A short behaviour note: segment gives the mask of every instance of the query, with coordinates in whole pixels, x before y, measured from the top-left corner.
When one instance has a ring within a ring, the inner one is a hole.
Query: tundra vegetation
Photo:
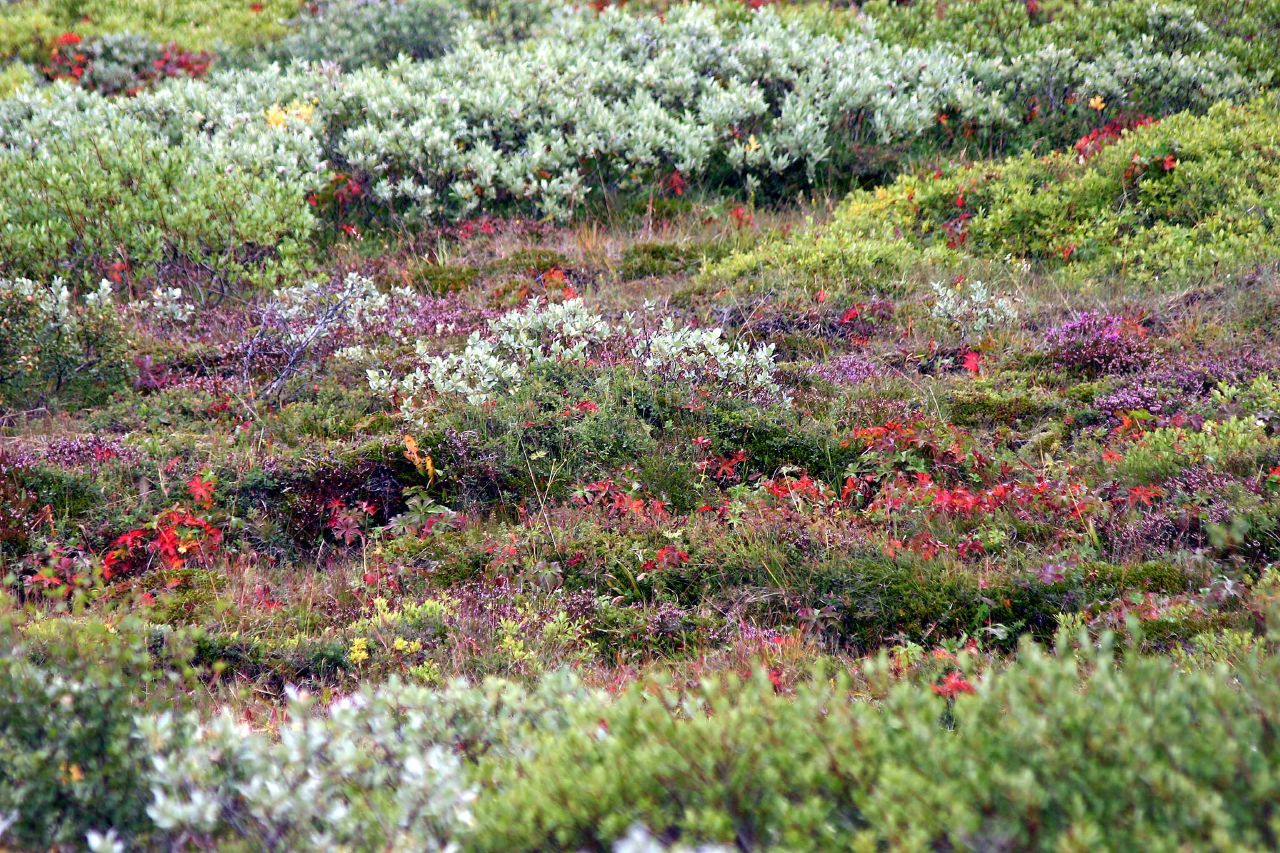
[[[1280,97],[1280,0],[885,0],[810,2],[631,0],[9,0],[0,4],[0,848],[19,850],[1097,850],[1274,849],[1280,842]]]

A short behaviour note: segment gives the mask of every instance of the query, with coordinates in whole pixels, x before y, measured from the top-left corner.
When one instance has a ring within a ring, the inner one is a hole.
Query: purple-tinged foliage
[[[96,435],[88,435],[53,439],[39,454],[39,460],[47,464],[69,468],[87,467],[96,471],[100,466],[113,461],[128,463],[136,461],[141,456],[137,450],[126,445],[118,439],[106,438]]]
[[[858,385],[884,372],[884,368],[864,356],[857,354],[844,354],[810,368],[810,374],[837,385]]]
[[[1064,323],[1049,330],[1045,336],[1045,349],[1052,360],[1061,366],[1094,374],[1125,373],[1140,369],[1149,363],[1152,353],[1146,330],[1137,321],[1119,315],[1101,314],[1091,311],[1084,311],[1076,314]]]

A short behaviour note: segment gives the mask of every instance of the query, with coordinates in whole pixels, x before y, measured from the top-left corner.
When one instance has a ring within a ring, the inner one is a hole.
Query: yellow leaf
[[[403,438],[406,448],[404,455],[410,461],[417,467],[420,467],[421,461],[421,457],[418,444],[413,436],[409,434],[404,434]]]
[[[429,482],[433,483],[436,478],[436,471],[432,458],[429,454],[422,454],[414,436],[405,433],[403,437],[406,448],[404,455],[415,467],[421,473],[428,477]]]

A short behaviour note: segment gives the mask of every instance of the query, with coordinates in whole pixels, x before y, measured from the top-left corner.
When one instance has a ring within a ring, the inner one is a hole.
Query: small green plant
[[[41,283],[26,279],[0,279],[0,372],[0,408],[25,409],[48,405],[100,402],[125,384],[129,374],[124,331],[113,304],[110,285],[106,282],[83,299],[76,299],[62,279]]]

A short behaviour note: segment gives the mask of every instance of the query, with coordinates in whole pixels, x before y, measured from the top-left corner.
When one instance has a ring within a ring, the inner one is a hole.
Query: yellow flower
[[[287,114],[284,109],[278,105],[274,105],[266,111],[266,120],[268,125],[273,128],[283,126],[287,120]]]
[[[422,650],[422,642],[418,640],[409,641],[401,637],[397,637],[392,644],[394,650],[401,654],[414,654]]]
[[[368,644],[367,638],[355,638],[352,642],[349,654],[349,659],[352,663],[357,665],[369,659]]]
[[[1095,95],[1089,100],[1088,105],[1093,110],[1101,112],[1106,108],[1106,104],[1103,98],[1099,95]]]
[[[753,134],[749,136],[746,147],[746,151],[750,153],[754,152],[760,148],[760,145],[755,135]]]
[[[276,128],[285,126],[290,119],[309,125],[314,115],[315,104],[298,101],[295,101],[283,107],[278,104],[272,105],[266,112],[266,119],[268,126]]]

